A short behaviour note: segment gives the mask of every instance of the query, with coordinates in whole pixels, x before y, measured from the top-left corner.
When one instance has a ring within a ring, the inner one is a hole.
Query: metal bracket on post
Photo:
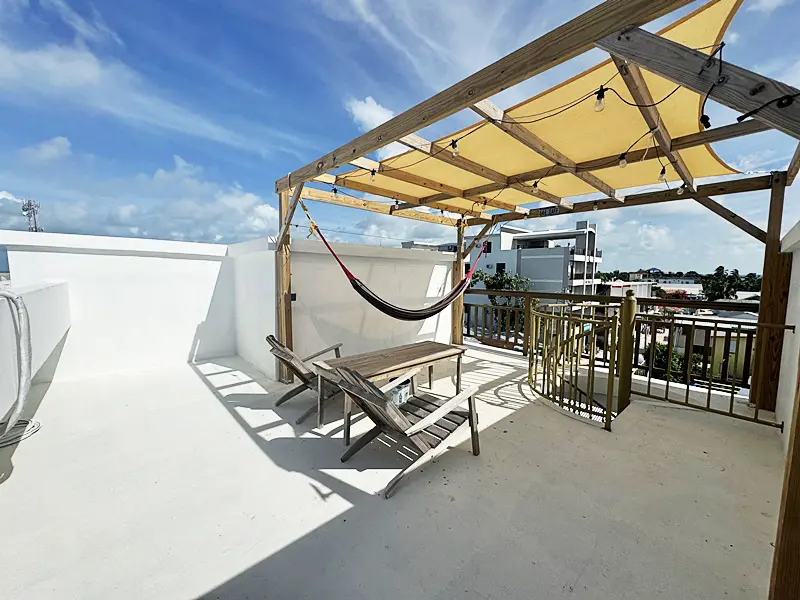
[[[629,289],[622,302],[620,312],[618,346],[618,376],[619,380],[617,414],[621,413],[630,403],[632,383],[632,375],[634,364],[634,325],[637,308],[637,301],[633,291]],[[609,373],[609,377],[613,377],[613,373]],[[609,404],[612,399],[608,398]]]

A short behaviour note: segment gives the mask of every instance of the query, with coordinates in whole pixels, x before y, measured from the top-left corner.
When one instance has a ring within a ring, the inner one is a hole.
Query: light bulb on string
[[[605,99],[604,101],[605,93],[605,88],[601,85],[599,89],[596,93],[596,102],[594,106],[594,111],[599,113],[603,111],[605,107]]]
[[[620,168],[624,168],[628,165],[627,159],[627,155],[628,154],[624,153],[620,155],[619,160],[619,166]]]
[[[709,116],[705,114],[703,114],[700,118],[700,122],[706,130],[711,128],[711,122]]]
[[[376,173],[376,169],[372,169],[370,175],[370,182],[373,183],[375,182]]]
[[[666,167],[662,166],[658,179],[659,182],[664,183],[666,182]]]
[[[598,205],[598,201],[594,201],[593,206],[593,211],[597,211],[599,207]]]
[[[336,196],[337,196],[338,192],[338,189],[335,187],[333,187],[332,190],[333,195]]]
[[[533,194],[538,196],[539,194],[538,181],[534,181],[534,182],[532,185],[531,190]]]
[[[452,154],[453,158],[457,158],[459,155],[459,150],[457,144],[457,140],[453,139],[450,144]]]
[[[686,184],[683,184],[677,189],[676,194],[680,196],[684,194],[686,190]]]

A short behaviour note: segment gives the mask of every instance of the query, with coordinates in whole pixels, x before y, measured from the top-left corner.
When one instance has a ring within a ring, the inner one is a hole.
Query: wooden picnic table
[[[323,389],[323,379],[336,384],[335,368],[346,367],[355,371],[370,381],[376,381],[401,375],[411,369],[428,366],[429,387],[433,380],[433,368],[435,364],[457,358],[456,375],[456,394],[461,391],[462,358],[465,348],[431,341],[424,341],[325,361],[321,360],[313,363],[317,372],[319,389]],[[344,413],[344,441],[347,446],[350,441],[350,400],[345,394]],[[318,393],[318,428],[323,426],[323,395]]]

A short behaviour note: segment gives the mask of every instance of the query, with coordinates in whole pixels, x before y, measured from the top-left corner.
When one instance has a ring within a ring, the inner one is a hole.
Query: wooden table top
[[[464,348],[430,341],[421,342],[324,361],[317,361],[313,363],[321,372],[329,371],[338,367],[347,367],[357,372],[368,379],[374,379],[400,372],[404,372],[412,368],[429,364],[450,358],[460,356],[465,352]]]

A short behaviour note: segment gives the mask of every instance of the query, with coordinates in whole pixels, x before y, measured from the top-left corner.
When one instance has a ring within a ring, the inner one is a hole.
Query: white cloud
[[[770,13],[782,6],[790,4],[794,0],[754,0],[748,4],[747,11],[756,11],[766,13]]]
[[[364,100],[360,100],[352,98],[347,101],[345,105],[353,120],[362,132],[368,131],[389,120],[396,115],[394,112],[375,101],[373,97],[367,96]],[[380,160],[405,152],[406,148],[401,144],[395,142],[385,147],[378,150],[376,154]]]
[[[113,117],[135,127],[182,134],[208,140],[238,149],[259,154],[263,156],[275,150],[297,153],[299,148],[308,148],[312,143],[300,135],[295,135],[253,123],[243,123],[237,128],[228,128],[205,116],[169,100],[156,90],[138,73],[119,61],[108,58],[100,58],[83,45],[66,46],[55,44],[23,49],[14,47],[0,38],[0,98],[26,106],[43,102],[71,105],[76,108]]]
[[[741,39],[741,35],[737,32],[729,30],[725,36],[725,41],[731,44],[737,44]]]
[[[76,180],[63,176],[53,181],[36,177],[36,169],[27,180],[21,180],[17,174],[0,173],[0,179],[14,183],[14,193],[0,192],[0,228],[24,229],[26,224],[20,213],[20,189],[25,189],[24,196],[34,198],[41,202],[40,221],[46,231],[124,236],[135,236],[210,242],[221,241],[226,243],[276,234],[278,222],[278,210],[259,195],[234,183],[226,184],[208,178],[202,168],[175,155],[172,167],[159,169],[150,174],[142,174],[122,179],[106,179],[81,171]]]
[[[116,33],[110,29],[98,11],[93,6],[91,20],[87,20],[79,14],[64,0],[39,0],[40,5],[45,9],[57,14],[62,21],[75,31],[78,40],[97,43],[108,41],[112,41],[122,46],[122,41]]]
[[[59,136],[24,148],[20,150],[20,153],[25,160],[37,163],[44,163],[56,161],[70,156],[72,152],[71,143],[67,137]]]

